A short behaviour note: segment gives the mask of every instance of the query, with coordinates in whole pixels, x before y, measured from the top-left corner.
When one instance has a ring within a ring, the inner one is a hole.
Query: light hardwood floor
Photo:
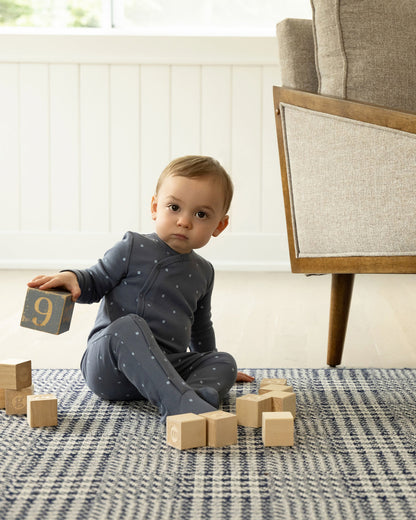
[[[225,350],[234,355],[240,368],[319,367],[325,367],[330,288],[330,276],[307,277],[290,273],[252,272],[217,272],[213,301],[213,317],[219,350]],[[351,367],[403,367],[416,368],[416,275],[357,275],[355,284],[342,366]],[[70,331],[56,336],[19,327],[26,289],[26,282],[41,271],[14,270],[0,270],[2,293],[0,300],[0,359],[15,357],[32,359],[33,368],[77,368],[85,346],[87,335],[94,322],[97,305],[76,305]]]

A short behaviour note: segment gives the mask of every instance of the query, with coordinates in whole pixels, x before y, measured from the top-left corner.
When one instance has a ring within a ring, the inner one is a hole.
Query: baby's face
[[[178,253],[188,253],[207,244],[212,236],[218,236],[228,224],[228,216],[224,215],[224,197],[221,185],[211,177],[189,178],[178,176],[169,176],[165,180],[159,190],[158,194],[152,198],[152,217],[156,224],[156,232],[160,238]]]

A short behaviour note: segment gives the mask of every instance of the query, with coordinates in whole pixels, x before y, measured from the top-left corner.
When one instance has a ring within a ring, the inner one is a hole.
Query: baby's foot
[[[215,408],[204,399],[200,398],[194,390],[187,390],[182,396],[179,406],[179,410],[177,413],[181,414],[186,413],[192,413],[199,414],[208,412],[215,411]]]
[[[205,386],[205,387],[196,388],[194,389],[197,394],[203,399],[215,408],[218,409],[220,404],[220,400],[218,392],[213,388],[209,386]]]
[[[203,399],[193,390],[189,388],[185,393],[181,395],[179,402],[174,406],[170,406],[167,408],[163,404],[160,408],[161,414],[161,422],[164,423],[168,415],[175,415],[179,414],[192,413],[199,414],[213,411],[217,410],[213,406]]]

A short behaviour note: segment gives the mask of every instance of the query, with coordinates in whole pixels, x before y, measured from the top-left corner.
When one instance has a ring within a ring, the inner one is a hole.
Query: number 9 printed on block
[[[67,291],[61,290],[42,290],[29,288],[27,291],[21,322],[21,326],[53,334],[60,334],[69,330],[71,320],[74,307],[71,294]]]

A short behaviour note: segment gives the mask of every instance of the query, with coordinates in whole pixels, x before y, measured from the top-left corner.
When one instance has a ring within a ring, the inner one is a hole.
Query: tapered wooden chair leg
[[[334,367],[341,363],[347,327],[355,274],[332,274],[331,298],[327,358],[327,362],[329,366]]]

